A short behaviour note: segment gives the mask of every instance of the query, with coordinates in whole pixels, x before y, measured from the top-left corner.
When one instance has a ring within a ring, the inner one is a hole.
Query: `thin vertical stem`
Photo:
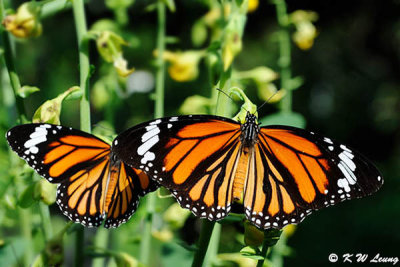
[[[159,0],[157,5],[158,23],[157,47],[158,52],[157,63],[156,85],[155,111],[155,117],[158,118],[164,116],[164,92],[165,70],[165,63],[163,55],[165,48],[166,16],[165,3],[161,0]]]
[[[89,59],[89,46],[87,41],[85,37],[87,33],[87,29],[85,13],[83,0],[72,0],[73,10],[78,42],[79,54],[80,85],[82,92],[82,97],[80,103],[80,127],[82,131],[91,132],[90,114],[89,91],[90,66]]]
[[[88,43],[85,37],[87,33],[87,29],[85,13],[83,0],[73,0],[72,2],[75,25],[76,29],[79,53],[80,87],[82,91],[82,97],[80,103],[80,129],[87,132],[91,132],[90,114],[89,91],[89,77],[90,73],[89,52],[89,48]],[[84,258],[83,252],[84,242],[84,227],[79,227],[76,233],[75,258],[75,266],[83,266]]]
[[[215,222],[209,221],[205,218],[202,222],[202,226],[199,238],[199,242],[198,249],[195,254],[194,257],[192,264],[192,267],[199,267],[203,266],[203,264],[206,254],[211,238],[210,238],[212,234],[215,224]]]
[[[291,46],[290,35],[288,27],[288,18],[287,9],[286,5],[285,0],[274,0],[273,2],[276,8],[277,16],[278,23],[280,27],[279,38],[280,57],[279,60],[280,71],[281,83],[281,87],[288,91],[285,96],[280,103],[280,109],[285,112],[290,112],[292,108],[292,89],[290,85],[291,79]]]
[[[18,90],[22,87],[16,70],[13,58],[13,53],[9,35],[8,31],[3,30],[1,36],[4,49],[4,53],[3,54],[6,66],[9,76],[14,95],[19,121],[21,123],[27,122],[26,114],[24,105],[23,100],[18,94]],[[0,21],[4,21],[3,20],[5,16],[5,12],[4,1],[0,0]]]
[[[40,201],[39,204],[39,212],[41,217],[43,232],[46,242],[50,241],[53,235],[53,230],[50,217],[49,206],[44,203]]]
[[[10,80],[11,85],[14,94],[16,107],[18,115],[19,123],[23,123],[27,121],[23,100],[18,94],[18,90],[22,87],[15,67],[12,48],[10,38],[8,32],[2,30],[1,37],[4,50],[3,54],[4,60],[6,67]],[[18,210],[18,215],[20,226],[21,231],[25,242],[26,248],[23,256],[24,266],[30,266],[33,257],[32,242],[32,232],[31,213],[29,209],[23,209],[19,207]],[[14,179],[17,195],[21,194],[23,190],[24,186],[23,181],[19,175],[16,175]],[[5,14],[5,10],[4,1],[0,0],[0,21],[3,21]],[[16,166],[16,163],[12,161],[12,166]]]
[[[218,253],[220,236],[221,232],[222,225],[218,223],[214,223],[214,228],[211,236],[209,245],[208,246],[207,252],[205,256],[204,263],[205,266],[209,266],[213,259],[215,259]]]
[[[262,267],[263,265],[268,252],[269,247],[267,241],[267,239],[264,239],[262,247],[261,255],[265,258],[259,260],[258,259],[257,266],[255,267]]]
[[[157,4],[158,27],[157,40],[157,52],[158,50],[157,59],[156,87],[155,96],[155,118],[163,117],[164,113],[164,91],[165,69],[165,64],[164,60],[163,55],[165,48],[166,20],[166,12],[165,3],[161,0],[159,0]],[[147,196],[146,202],[147,214],[145,221],[144,231],[141,242],[140,253],[140,259],[142,263],[146,265],[150,265],[151,259],[153,257],[151,253],[153,215],[154,215],[157,198],[156,193],[152,193]]]

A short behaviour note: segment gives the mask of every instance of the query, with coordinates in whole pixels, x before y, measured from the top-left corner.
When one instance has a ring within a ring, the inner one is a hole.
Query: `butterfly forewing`
[[[220,117],[206,116],[182,116],[159,119],[130,129],[118,136],[114,142],[112,150],[126,163],[139,168],[163,185],[170,189],[182,207],[190,209],[193,213],[200,217],[206,217],[211,220],[221,219],[226,216],[230,209],[230,205],[233,200],[232,195],[233,177],[235,173],[235,167],[240,151],[239,141],[240,133],[240,125],[234,121]]]
[[[112,155],[109,144],[90,134],[74,129],[56,125],[46,124],[27,124],[13,127],[6,135],[9,144],[14,151],[42,176],[52,183],[59,183],[57,191],[57,203],[64,214],[74,221],[90,227],[99,226],[107,216],[105,227],[117,227],[128,219],[136,209],[139,197],[156,189],[158,185],[141,172],[123,164],[121,169],[120,160]]]

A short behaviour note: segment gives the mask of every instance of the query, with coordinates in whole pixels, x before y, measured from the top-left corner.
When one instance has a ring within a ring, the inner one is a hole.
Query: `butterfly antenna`
[[[265,101],[264,102],[264,103],[260,105],[257,109],[257,111],[262,108],[265,104],[269,103],[269,102],[278,92],[278,91],[274,93],[273,92],[272,96],[271,96]]]
[[[222,93],[234,102],[233,98],[221,89],[219,88],[217,88],[215,89]]]

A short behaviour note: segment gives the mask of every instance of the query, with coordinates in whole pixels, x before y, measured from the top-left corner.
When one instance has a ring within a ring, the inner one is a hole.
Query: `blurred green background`
[[[363,253],[399,257],[400,232],[398,232],[400,212],[400,0],[379,0],[335,1],[287,0],[288,13],[298,10],[312,10],[319,15],[314,24],[318,32],[313,45],[309,50],[299,49],[292,41],[292,74],[302,78],[303,83],[293,94],[293,110],[306,118],[306,128],[341,141],[361,152],[376,163],[386,183],[377,193],[364,199],[349,201],[315,212],[299,225],[287,241],[290,251],[284,258],[285,266],[306,266],[327,265],[328,254]],[[90,45],[90,56],[94,71],[90,82],[96,93],[92,99],[92,125],[107,122],[99,131],[117,133],[138,123],[153,118],[154,102],[151,98],[155,68],[153,51],[156,45],[157,14],[147,8],[153,1],[136,0],[127,10],[129,21],[125,24],[115,18],[115,12],[100,1],[86,1],[88,27],[105,18],[115,21],[122,37],[132,45],[124,48],[124,56],[137,73],[143,71],[151,91],[137,93],[137,87],[131,88],[127,80],[117,78],[111,64],[107,63],[98,55],[94,41]],[[24,100],[29,119],[44,101],[53,98],[79,82],[77,45],[71,10],[67,9],[42,19],[43,35],[37,38],[15,42],[16,54],[16,66],[22,85],[38,86],[41,90]],[[260,1],[257,9],[248,14],[242,50],[234,61],[234,70],[243,71],[264,65],[279,73],[279,51],[275,7],[268,1]],[[176,1],[176,12],[167,12],[167,35],[171,37],[166,50],[173,51],[207,48],[207,42],[195,48],[192,37],[193,26],[209,11],[208,1],[182,1]],[[16,254],[25,249],[32,249],[35,255],[44,247],[23,248],[23,242],[7,192],[12,183],[9,177],[9,158],[11,154],[4,138],[0,138],[0,247],[0,258],[11,251],[6,246],[11,239],[18,248]],[[180,115],[182,105],[187,98],[194,95],[208,97],[212,95],[205,60],[199,62],[199,76],[190,82],[178,82],[166,74],[165,115]],[[175,263],[190,264],[191,254],[181,243],[192,245],[198,238],[199,222],[191,215],[184,226],[173,229],[174,239],[159,243],[163,257],[160,261],[166,267]],[[123,227],[111,231],[110,247],[115,250],[125,251],[137,257],[137,243],[135,239],[139,234],[142,205],[137,214]],[[233,236],[244,232],[241,223],[227,223],[222,226],[220,253],[238,252],[242,245]],[[70,100],[63,104],[60,123],[79,129],[79,100]],[[4,136],[6,130],[17,123],[16,110],[2,104],[0,118],[0,135]],[[4,64],[1,64],[1,103],[12,103],[12,96]],[[241,86],[251,100],[260,105],[266,100],[259,97],[258,86],[253,82],[244,82]],[[54,204],[51,208],[52,221],[56,229],[61,229],[66,220]],[[278,105],[268,104],[258,110],[260,119],[278,111]],[[68,255],[72,253],[73,244],[68,238],[65,242],[65,265],[71,265]],[[8,7],[17,8],[22,1],[5,1]],[[169,199],[166,204],[159,204],[159,211],[163,212],[173,200]],[[39,217],[33,216],[33,230],[37,231]],[[87,240],[94,234],[94,230],[89,230]],[[40,239],[40,234],[34,232],[35,239]],[[16,264],[11,255],[9,263]],[[275,86],[279,88],[279,81],[274,81]],[[214,112],[206,107],[205,112]]]

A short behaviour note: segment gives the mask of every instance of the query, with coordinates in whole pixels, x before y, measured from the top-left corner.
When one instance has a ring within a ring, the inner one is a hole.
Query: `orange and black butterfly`
[[[360,154],[346,146],[312,132],[288,126],[273,126],[259,127],[256,116],[248,113],[244,124],[222,117],[206,115],[194,115],[164,118],[141,124],[122,133],[114,141],[112,151],[124,162],[143,171],[166,188],[170,189],[182,207],[189,209],[197,216],[214,221],[219,220],[227,216],[234,201],[243,200],[245,215],[249,221],[261,229],[274,228],[281,228],[286,225],[299,223],[312,211],[335,204],[344,200],[362,197],[377,191],[383,183],[382,176],[373,164]]]
[[[122,162],[112,151],[111,146],[93,135],[74,129],[58,125],[44,124],[25,124],[14,127],[5,134],[11,148],[35,170],[50,182],[58,184],[56,201],[62,212],[72,220],[88,227],[97,227],[105,220],[104,228],[117,227],[128,220],[137,209],[139,198],[149,192],[153,191],[158,187],[157,183],[149,179],[147,175],[141,171],[130,167]]]

